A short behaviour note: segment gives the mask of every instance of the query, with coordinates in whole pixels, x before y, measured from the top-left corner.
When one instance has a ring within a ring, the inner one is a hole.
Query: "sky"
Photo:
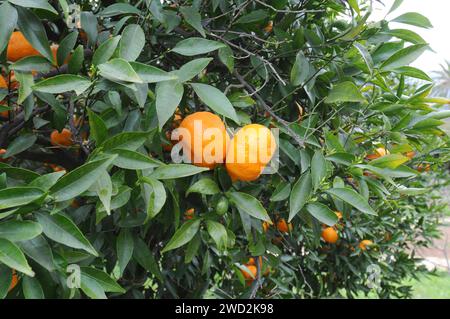
[[[391,28],[406,28],[414,31],[427,41],[435,52],[428,51],[412,64],[412,66],[419,68],[429,73],[440,70],[440,64],[450,61],[450,0],[404,0],[402,5],[396,10],[389,14],[386,19],[389,21],[406,12],[417,12],[422,14],[430,20],[433,26],[433,29],[425,29],[403,24],[393,23],[389,24]],[[395,0],[383,0],[384,6],[374,0],[374,11],[371,20],[376,21],[383,19]]]

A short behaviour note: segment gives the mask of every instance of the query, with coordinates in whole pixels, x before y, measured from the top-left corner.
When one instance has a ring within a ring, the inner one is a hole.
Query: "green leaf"
[[[28,56],[17,61],[11,65],[11,69],[15,71],[24,72],[30,72],[34,71],[41,72],[48,72],[51,68],[52,67],[50,63],[44,57],[40,56]]]
[[[224,47],[219,49],[218,54],[220,60],[228,69],[231,74],[234,70],[235,61],[233,53],[233,51],[230,46],[226,45]]]
[[[0,190],[0,209],[4,209],[9,208],[26,205],[40,198],[45,194],[43,190],[33,187],[11,187],[4,189]]]
[[[317,150],[314,154],[314,155],[311,162],[311,176],[313,189],[316,190],[327,175],[327,163],[321,151]]]
[[[178,229],[168,243],[161,252],[162,253],[178,248],[188,243],[195,235],[198,232],[201,220],[199,219],[194,219],[186,222]]]
[[[59,65],[60,66],[64,64],[70,53],[75,46],[79,34],[77,31],[73,31],[68,34],[61,42],[57,50],[57,65]]]
[[[66,201],[74,198],[88,189],[100,176],[116,157],[116,155],[103,159],[89,162],[81,166],[70,172],[60,179],[55,185],[50,188],[50,193],[56,202]]]
[[[191,61],[183,65],[176,73],[179,82],[186,82],[190,80],[204,70],[213,59],[211,58],[200,58]]]
[[[296,59],[293,66],[291,70],[290,77],[291,84],[294,86],[298,86],[304,84],[310,74],[310,64],[308,60],[302,51],[299,51],[296,56]]]
[[[219,187],[216,182],[212,179],[208,178],[202,178],[190,186],[186,192],[186,196],[187,196],[191,193],[199,193],[205,195],[212,195],[220,193],[220,191]]]
[[[403,0],[395,0],[388,13],[390,13],[394,11],[399,7],[400,7],[403,2]]]
[[[29,265],[23,253],[20,248],[10,241],[6,239],[0,238],[0,263],[2,263],[9,267],[25,274],[32,277],[34,276],[34,272]]]
[[[19,6],[16,9],[18,13],[18,25],[19,29],[34,48],[38,51],[53,64],[56,61],[53,61],[53,55],[50,49],[48,40],[45,29],[41,21],[37,15],[30,10],[24,8]]]
[[[309,199],[311,195],[312,189],[312,183],[311,174],[308,172],[304,173],[294,185],[291,192],[289,200],[289,223],[293,219],[298,212],[302,209]]]
[[[366,100],[354,83],[348,81],[346,82],[342,82],[334,85],[325,101],[326,103],[330,103],[355,102],[363,103],[367,101]]]
[[[13,156],[22,152],[33,146],[37,138],[36,135],[32,134],[28,134],[26,133],[15,138],[8,147],[7,151],[4,155],[5,158]]]
[[[206,221],[207,230],[209,234],[214,241],[216,245],[219,250],[223,250],[227,248],[228,237],[226,228],[220,223],[215,221],[209,220]]]
[[[81,69],[83,65],[84,59],[84,49],[83,45],[80,44],[74,51],[68,63],[68,72],[72,74],[77,74]]]
[[[400,154],[389,154],[373,160],[369,162],[369,166],[370,165],[381,168],[389,168],[394,169],[398,167],[409,160],[409,158],[404,156]]]
[[[81,273],[81,278],[80,287],[83,292],[89,297],[93,299],[107,299],[105,292],[103,288],[99,283],[98,281],[89,276],[88,276],[82,272]]]
[[[82,275],[84,275],[91,278],[91,279],[96,281],[102,288],[105,292],[125,293],[126,291],[112,278],[105,272],[101,270],[97,269],[93,267],[81,267],[81,271]]]
[[[364,198],[360,194],[353,190],[348,188],[333,188],[326,191],[329,194],[340,199],[354,207],[364,213],[371,215],[378,215],[370,206]]]
[[[52,251],[49,245],[44,237],[41,235],[39,236],[27,241],[22,242],[18,243],[26,255],[35,261],[50,272],[54,271],[55,269]]]
[[[196,31],[197,30],[204,38],[206,35],[201,22],[201,16],[197,9],[195,7],[191,6],[192,7],[180,7],[180,11],[182,14],[187,23],[193,27]]]
[[[52,215],[44,213],[35,213],[36,218],[42,227],[45,235],[49,238],[54,241],[73,248],[77,249],[81,249],[95,256],[99,256],[95,249],[75,224],[74,222],[67,217],[59,213]]]
[[[172,50],[172,51],[182,55],[188,56],[192,56],[197,55],[208,53],[219,49],[225,47],[225,44],[215,41],[205,39],[201,38],[192,37],[178,42],[176,46]]]
[[[432,82],[432,79],[423,71],[419,69],[409,66],[403,66],[405,67],[400,67],[392,70],[392,72],[402,75],[427,81]]]
[[[28,277],[24,277],[22,282],[22,286],[24,297],[27,299],[43,299],[45,298],[43,290],[41,285],[37,279],[36,278]]]
[[[120,232],[116,242],[116,249],[119,266],[121,276],[125,270],[125,269],[132,257],[134,249],[134,243],[133,238],[129,230],[124,228]]]
[[[96,43],[98,35],[98,24],[96,15],[93,12],[89,11],[82,11],[80,17],[81,27],[86,33],[88,38],[88,42],[89,46],[94,47]]]
[[[372,74],[374,64],[371,56],[369,52],[365,46],[358,42],[354,42],[353,45],[356,48],[363,59],[367,67],[371,74]]]
[[[169,179],[173,179],[190,176],[209,170],[208,168],[193,166],[195,165],[183,164],[167,164],[169,165],[164,165],[157,168],[154,171],[150,176],[150,177],[161,180]]]
[[[167,81],[156,84],[156,109],[158,118],[159,128],[162,128],[167,121],[173,114],[181,101],[184,93],[184,89],[183,84],[176,81]]]
[[[400,50],[395,53],[387,59],[382,63],[381,68],[382,69],[387,71],[406,66],[412,63],[428,49],[428,44],[416,44]]]
[[[306,210],[315,218],[320,222],[325,224],[329,226],[333,226],[334,225],[338,222],[338,218],[334,212],[327,206],[321,203],[316,202],[307,205]]]
[[[111,17],[119,15],[130,14],[140,15],[142,13],[139,9],[132,5],[127,3],[116,3],[107,7],[98,14],[102,17]]]
[[[391,36],[410,42],[414,44],[423,44],[427,42],[421,37],[421,36],[414,32],[410,30],[404,29],[392,29],[394,30],[389,30],[383,33],[384,35],[384,33]]]
[[[30,188],[31,187],[36,187],[46,191],[50,189],[65,173],[65,171],[58,171],[60,172],[55,172],[46,174],[38,177],[29,183]]]
[[[91,82],[87,79],[81,76],[69,74],[63,74],[48,78],[43,80],[39,82],[32,87],[35,91],[47,93],[57,94],[66,92],[74,90],[77,95],[81,94],[91,86]]]
[[[142,170],[157,167],[161,165],[161,162],[155,160],[144,154],[135,151],[123,149],[113,149],[110,153],[118,155],[116,159],[114,160],[113,165],[121,168],[133,170]]]
[[[2,53],[5,49],[8,44],[11,35],[15,28],[17,24],[18,17],[17,10],[6,1],[0,7],[0,53]]]
[[[254,197],[248,194],[240,192],[229,192],[225,194],[229,199],[231,203],[232,203],[240,210],[258,219],[272,223],[270,218],[266,210],[262,205],[261,202]]]
[[[129,24],[124,28],[120,42],[119,49],[119,56],[128,61],[133,61],[137,59],[141,53],[144,47],[145,43],[145,36],[144,32],[141,27],[137,24]]]
[[[103,150],[108,151],[116,149],[120,149],[135,150],[144,144],[151,136],[155,132],[151,131],[146,132],[123,132],[116,135],[104,141],[100,146]]]
[[[255,10],[250,13],[239,18],[236,22],[238,24],[246,24],[259,22],[267,18],[268,18],[268,14],[265,10],[259,9],[260,10]]]
[[[30,221],[19,221],[12,220],[0,223],[0,238],[8,239],[13,242],[20,241],[25,241],[30,240],[38,236],[42,233],[42,227],[37,223]]]
[[[286,182],[283,182],[278,185],[270,198],[270,201],[275,202],[279,201],[283,201],[288,198],[291,192],[291,184]]]
[[[221,91],[214,87],[206,84],[192,83],[191,85],[196,93],[202,101],[204,103],[214,111],[219,114],[231,119],[239,124],[239,120],[237,116],[236,112],[233,106],[226,96]]]
[[[113,55],[118,45],[121,38],[121,35],[110,38],[102,43],[95,51],[93,56],[92,63],[95,66],[102,64],[108,61]]]
[[[162,273],[156,260],[149,248],[141,238],[136,238],[134,245],[135,247],[133,255],[134,259],[145,269],[149,271],[161,282],[163,281]]]
[[[391,22],[395,22],[400,23],[411,25],[424,28],[431,28],[433,27],[429,19],[422,15],[422,14],[414,12],[410,12],[403,14],[392,20]]]
[[[166,72],[156,67],[137,62],[130,62],[130,64],[141,79],[145,83],[153,83],[173,80],[178,79],[176,75]]]
[[[93,185],[91,187],[92,190],[96,192],[105,210],[108,215],[110,214],[111,199],[112,193],[112,182],[108,172],[104,171],[97,177],[97,178]]]
[[[143,187],[144,189],[144,196],[145,196],[144,200],[146,204],[148,217],[151,218],[155,217],[162,209],[166,201],[167,196],[165,191],[164,184],[156,179],[149,177],[143,177],[142,180],[144,183]]]
[[[102,77],[112,81],[119,81],[135,83],[143,83],[142,79],[138,75],[130,64],[125,60],[121,58],[115,58],[105,63],[98,65],[99,73]]]
[[[90,137],[95,141],[97,145],[99,145],[108,138],[108,130],[106,125],[102,118],[91,110],[92,109],[87,108],[89,123],[90,133]]]
[[[45,10],[57,15],[58,13],[48,2],[48,0],[7,0],[11,3],[22,7],[28,8],[32,8]]]
[[[19,90],[18,103],[22,104],[32,92],[32,87],[34,84],[34,79],[32,73],[16,72],[15,75],[17,80],[20,84],[19,86]]]

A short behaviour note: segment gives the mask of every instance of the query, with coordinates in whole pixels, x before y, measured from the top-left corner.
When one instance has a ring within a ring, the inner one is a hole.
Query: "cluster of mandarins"
[[[257,279],[258,269],[259,268],[262,275],[264,276],[268,276],[270,272],[270,267],[264,264],[263,262],[263,258],[264,257],[260,256],[256,259],[256,261],[254,257],[249,258],[249,260],[244,265],[245,267],[240,269],[243,276],[245,280],[247,286],[251,285],[254,280]]]
[[[9,40],[7,48],[7,60],[11,62],[15,62],[24,58],[32,56],[42,56],[31,44],[20,31],[14,31]],[[65,128],[61,132],[54,130],[50,135],[51,144],[58,147],[68,147],[74,144],[72,138],[72,132]],[[6,89],[11,88],[17,88],[19,84],[16,82],[13,71],[10,75],[7,80],[0,74],[0,88]],[[58,44],[51,44],[51,49],[55,63],[57,59],[57,53],[59,46]],[[9,110],[0,112],[0,118],[7,119],[10,117]],[[55,171],[63,170],[63,168],[54,164],[47,165]],[[6,149],[0,149],[0,157],[0,161],[7,161],[7,158],[1,158],[4,153],[6,153]],[[64,64],[68,63],[69,57],[64,62]],[[5,104],[3,101],[0,101],[1,106]]]
[[[243,127],[230,139],[224,123],[220,117],[210,112],[203,111],[190,114],[181,120],[180,114],[175,114],[174,123],[180,122],[179,126],[180,132],[179,140],[183,147],[187,152],[187,156],[194,165],[203,167],[214,168],[220,163],[225,163],[226,170],[233,181],[253,181],[259,178],[262,172],[273,156],[277,146],[274,135],[267,127],[259,124],[250,124]],[[213,130],[218,133],[213,135],[205,134],[209,130]],[[201,129],[195,129],[196,123],[201,123]],[[220,143],[215,144],[216,139],[221,139]],[[216,145],[220,145],[221,149],[215,149]],[[183,132],[188,132],[187,136],[183,136]],[[170,146],[164,149],[171,150]],[[260,154],[265,151],[268,154]],[[213,154],[212,158],[207,155]]]

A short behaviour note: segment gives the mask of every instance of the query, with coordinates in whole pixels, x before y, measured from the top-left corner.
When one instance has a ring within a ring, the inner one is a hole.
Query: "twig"
[[[290,128],[289,123],[274,113],[272,109],[261,97],[249,83],[236,71],[234,71],[234,75],[238,80],[249,92],[253,94],[263,108],[279,123],[285,128],[287,133],[294,139],[299,146],[305,147],[305,140],[302,138]]]

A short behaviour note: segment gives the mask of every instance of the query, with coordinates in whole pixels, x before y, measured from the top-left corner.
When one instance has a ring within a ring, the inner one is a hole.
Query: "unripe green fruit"
[[[215,212],[219,215],[223,215],[228,212],[229,204],[228,199],[225,197],[221,197],[217,202]]]

